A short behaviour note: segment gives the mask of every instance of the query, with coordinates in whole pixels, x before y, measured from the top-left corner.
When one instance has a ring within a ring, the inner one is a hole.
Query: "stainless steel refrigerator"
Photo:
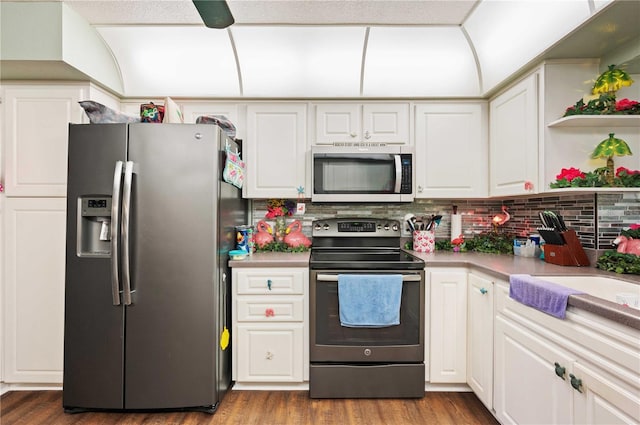
[[[228,251],[235,248],[235,226],[247,222],[247,209],[240,190],[222,180],[226,144],[234,151],[239,147],[214,125],[133,123],[69,125],[69,136],[63,406],[67,412],[98,409],[130,410],[153,409],[195,409],[213,412],[231,383],[230,347],[225,349],[223,331],[230,326],[230,272],[227,265]]]

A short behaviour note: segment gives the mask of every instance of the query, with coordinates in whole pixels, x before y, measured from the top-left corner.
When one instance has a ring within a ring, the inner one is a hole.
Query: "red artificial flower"
[[[635,230],[640,229],[640,224],[631,224],[630,226],[630,230]]]
[[[625,98],[616,102],[615,109],[616,107],[616,111],[622,111],[634,108],[635,106],[639,104],[639,102],[630,100],[626,98]]]
[[[640,170],[631,170],[624,167],[619,167],[616,169],[615,176],[618,177],[619,177],[622,172],[624,172],[628,175],[631,175],[640,174]]]
[[[279,216],[283,216],[286,214],[285,213],[282,207],[268,207],[268,211],[265,216],[266,218],[271,219],[272,219]]]
[[[585,174],[581,171],[580,170],[573,167],[572,167],[568,169],[562,168],[560,173],[556,177],[557,180],[565,179],[570,182],[571,181],[576,178],[585,178]]]

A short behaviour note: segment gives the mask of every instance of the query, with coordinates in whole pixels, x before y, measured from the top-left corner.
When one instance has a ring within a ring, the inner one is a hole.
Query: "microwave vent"
[[[371,143],[361,142],[363,143],[355,142],[335,142],[334,141],[333,146],[338,147],[383,147],[388,145],[385,143]]]

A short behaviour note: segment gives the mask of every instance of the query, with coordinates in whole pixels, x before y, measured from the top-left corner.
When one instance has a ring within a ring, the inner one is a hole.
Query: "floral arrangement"
[[[590,100],[585,104],[583,99],[578,100],[576,104],[566,109],[564,117],[575,115],[640,115],[640,106],[639,102],[627,99],[622,99],[616,102],[616,91],[625,86],[631,86],[634,82],[626,72],[615,67],[615,65],[609,65],[608,69],[601,74],[596,80],[591,91],[593,95],[599,95],[599,97]]]
[[[291,216],[295,213],[296,209],[296,203],[290,200],[276,199],[269,199],[267,202],[267,212],[264,218],[271,219],[282,216]]]
[[[607,167],[602,167],[586,173],[576,168],[573,167],[569,168],[562,168],[561,172],[556,177],[556,181],[550,184],[550,188],[587,187],[612,187],[607,180]],[[640,170],[631,170],[624,167],[618,167],[615,172],[613,183],[613,187],[640,187]]]
[[[563,117],[575,115],[640,115],[640,103],[626,98],[616,101],[615,98],[611,99],[611,95],[607,94],[599,95],[599,98],[591,100],[585,104],[583,99],[577,100],[576,104],[567,108]]]

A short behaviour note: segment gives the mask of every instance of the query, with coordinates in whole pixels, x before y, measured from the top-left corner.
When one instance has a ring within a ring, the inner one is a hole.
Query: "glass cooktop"
[[[423,269],[425,265],[424,261],[404,251],[397,249],[374,249],[370,250],[350,249],[334,249],[324,250],[312,249],[310,260],[310,269],[371,269],[412,270]]]

